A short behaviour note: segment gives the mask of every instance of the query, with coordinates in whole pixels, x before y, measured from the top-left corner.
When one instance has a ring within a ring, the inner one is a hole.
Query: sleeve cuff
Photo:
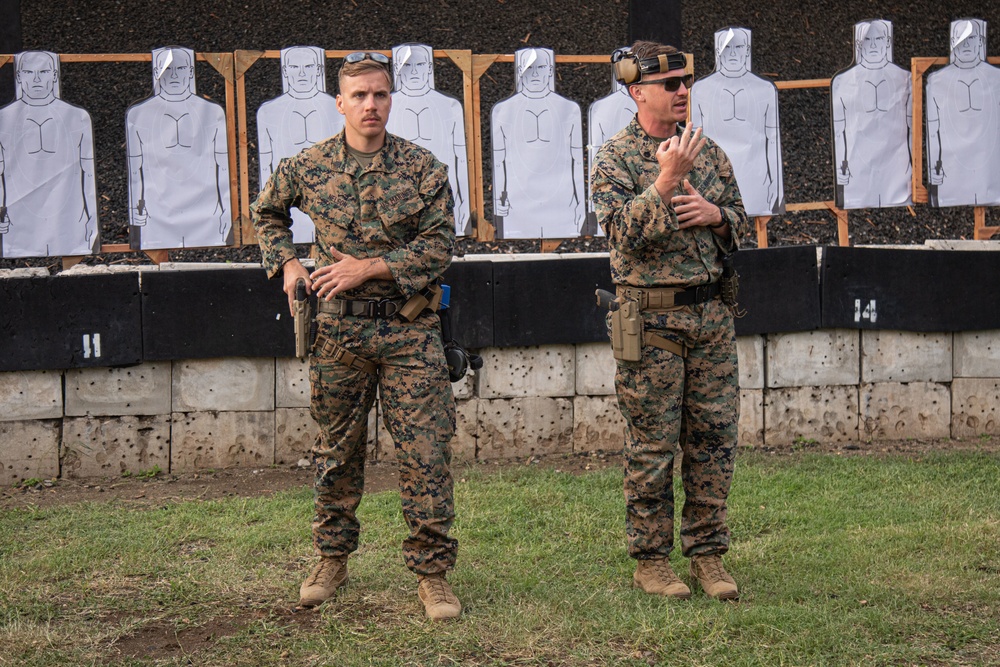
[[[264,267],[267,273],[268,279],[273,278],[280,274],[285,264],[296,257],[294,247],[286,247],[282,246],[275,249],[275,255],[268,261],[264,262]]]

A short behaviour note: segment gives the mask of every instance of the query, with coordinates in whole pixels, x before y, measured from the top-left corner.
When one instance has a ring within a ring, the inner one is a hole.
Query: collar
[[[332,170],[349,174],[375,172],[393,173],[399,161],[399,139],[390,133],[386,132],[386,140],[382,148],[376,153],[368,167],[358,172],[358,164],[348,152],[344,129],[338,134],[323,142],[322,155],[332,161]]]
[[[650,135],[643,129],[639,122],[637,113],[633,118],[628,127],[629,132],[639,141],[639,151],[644,160],[656,162],[655,153],[661,142]],[[682,131],[682,126],[678,123],[674,131],[678,136]]]

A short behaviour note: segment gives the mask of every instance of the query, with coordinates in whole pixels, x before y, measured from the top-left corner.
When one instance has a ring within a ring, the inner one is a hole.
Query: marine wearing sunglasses
[[[676,92],[680,87],[682,83],[686,88],[690,90],[693,80],[693,74],[688,74],[678,77],[668,77],[663,79],[647,81],[642,81],[636,82],[630,85],[662,85],[666,92]]]

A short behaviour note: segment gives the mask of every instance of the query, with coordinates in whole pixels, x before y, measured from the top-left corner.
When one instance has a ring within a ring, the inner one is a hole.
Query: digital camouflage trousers
[[[458,542],[448,534],[455,516],[449,445],[455,429],[455,405],[444,356],[438,315],[425,312],[410,324],[398,317],[379,319],[320,314],[316,351],[325,337],[378,365],[377,377],[316,355],[310,356],[311,412],[320,429],[313,453],[316,470],[313,536],[316,551],[325,556],[346,556],[358,548],[360,526],[355,512],[363,494],[368,418],[378,390],[384,422],[395,444],[402,509],[410,533],[402,545],[404,562],[410,570],[420,575],[443,572],[454,566]]]
[[[738,430],[739,394],[735,334],[730,310],[717,299],[706,303],[663,311],[643,312],[645,329],[689,347],[687,358],[648,345],[643,348],[641,362],[617,361],[616,384],[619,406],[627,425],[624,453],[624,492],[626,504],[626,529],[629,554],[635,559],[665,558],[674,546],[674,505],[673,476],[675,451],[682,452],[681,474],[685,496],[681,516],[681,545],[684,556],[726,553],[729,543],[729,530],[726,524],[727,499],[731,483]]]

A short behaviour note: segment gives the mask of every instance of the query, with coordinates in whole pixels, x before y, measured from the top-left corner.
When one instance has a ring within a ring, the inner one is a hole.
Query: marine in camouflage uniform
[[[410,323],[397,314],[386,317],[319,312],[317,338],[310,357],[311,413],[321,431],[312,452],[316,470],[313,540],[321,559],[343,562],[343,573],[320,595],[304,592],[317,575],[316,569],[303,586],[302,605],[314,607],[346,581],[346,557],[357,549],[360,528],[356,513],[363,492],[368,416],[378,389],[386,425],[395,442],[402,506],[409,533],[402,546],[405,565],[419,576],[441,575],[456,563],[457,541],[447,534],[455,516],[449,442],[455,430],[455,405],[444,355],[438,314],[426,309]],[[370,114],[362,108],[353,125],[350,108],[345,131],[281,161],[251,209],[268,276],[302,266],[295,258],[289,213],[293,205],[309,215],[316,227],[317,269],[310,276],[309,286],[321,300],[406,300],[439,278],[451,263],[454,240],[453,202],[446,169],[429,151],[383,131],[389,105],[379,112],[383,90],[380,76],[369,77],[376,85]],[[382,123],[384,141],[376,152],[357,151],[351,132],[355,125],[366,128],[369,115]],[[327,340],[378,366],[375,375],[346,365],[321,352]],[[351,267],[359,273],[373,267],[363,278],[350,279]],[[366,58],[367,72],[378,72]],[[292,277],[285,275],[286,293]],[[342,69],[340,90],[346,88]]]
[[[650,591],[686,599],[691,591],[675,577],[666,560],[674,543],[674,501],[672,481],[675,450],[680,446],[685,497],[680,530],[682,554],[689,557],[712,556],[719,569],[730,540],[726,514],[737,436],[739,397],[735,335],[731,309],[717,296],[703,303],[642,310],[643,329],[687,348],[686,358],[666,349],[644,345],[640,361],[618,361],[615,381],[619,404],[627,425],[624,480],[628,553],[640,562],[635,583]],[[663,86],[662,78],[684,76],[683,70],[653,75],[629,87],[640,111],[630,124],[601,147],[592,169],[594,209],[609,241],[612,280],[622,294],[623,287],[687,289],[716,283],[723,273],[721,254],[733,252],[749,226],[730,160],[714,142],[678,125],[686,115],[687,86],[681,83],[674,93]],[[663,586],[643,586],[639,580],[644,560],[665,563]],[[631,48],[641,59],[675,51],[646,41]],[[735,582],[730,595],[714,595],[693,566],[692,573],[713,597],[736,597]],[[663,132],[659,137],[644,128],[643,123]]]

